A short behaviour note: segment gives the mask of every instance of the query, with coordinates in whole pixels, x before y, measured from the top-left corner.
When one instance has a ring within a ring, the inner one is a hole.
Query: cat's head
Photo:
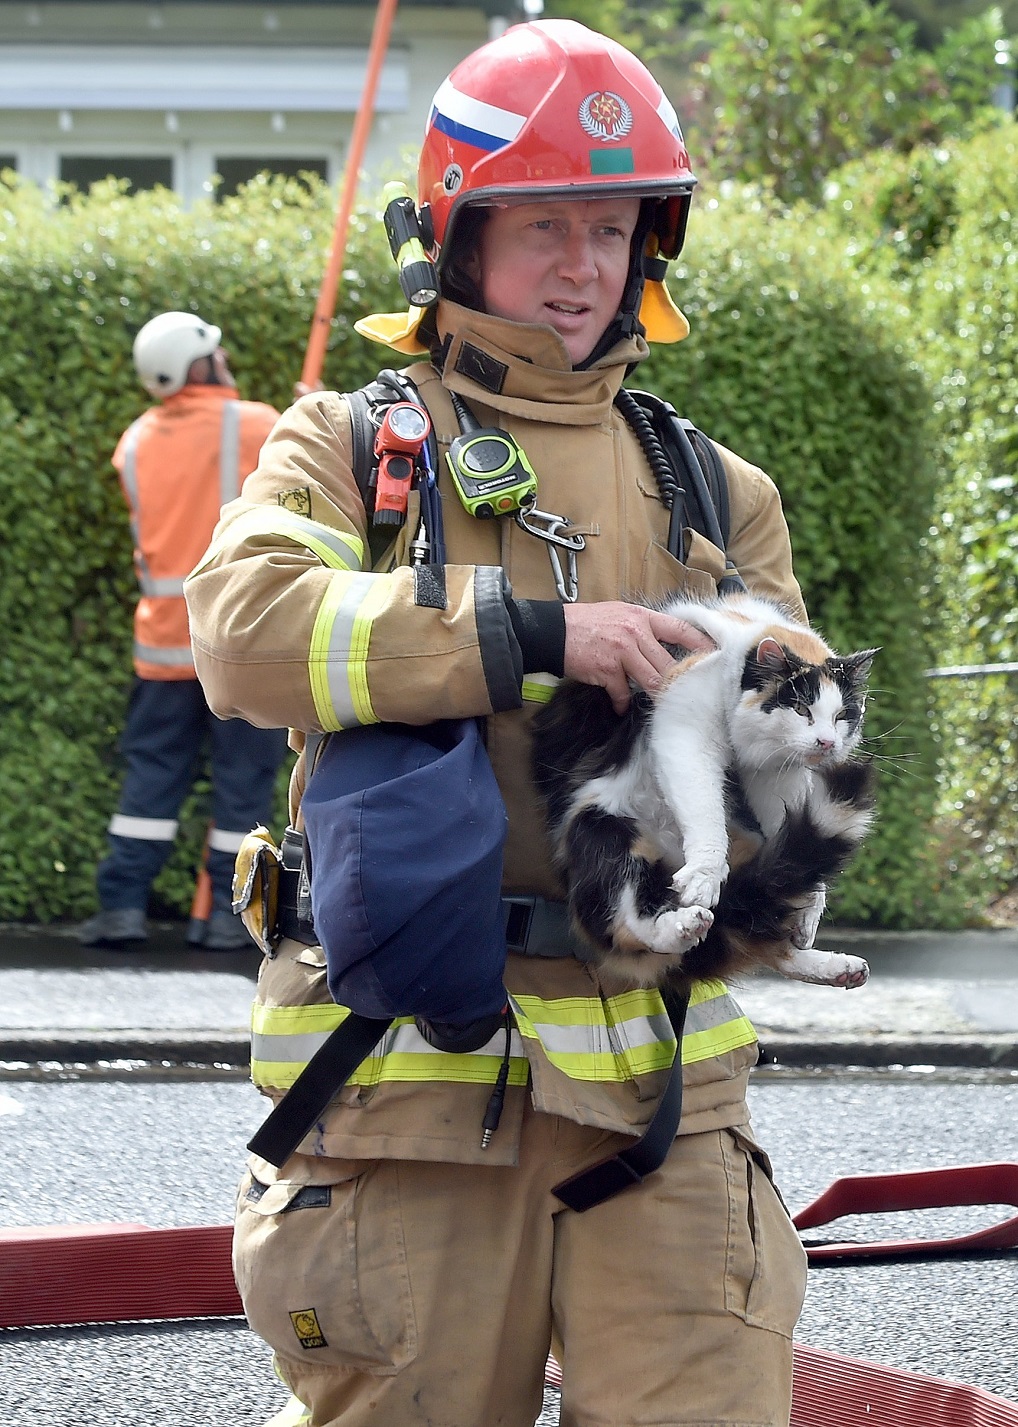
[[[773,765],[818,767],[841,762],[853,752],[861,737],[867,680],[877,648],[842,656],[833,653],[814,635],[789,640],[780,629],[761,638],[745,659],[741,696],[732,727],[741,759],[757,766]]]

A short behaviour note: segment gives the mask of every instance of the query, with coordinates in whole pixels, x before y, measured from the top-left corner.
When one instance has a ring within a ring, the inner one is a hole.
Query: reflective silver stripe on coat
[[[259,1029],[257,1011],[265,1015],[267,1009],[257,1006],[251,1038],[251,1062],[276,1064],[285,1063],[303,1066],[327,1042],[336,1027],[335,1023],[327,1029],[290,1034],[281,1034]],[[365,1060],[384,1058],[388,1062],[395,1056],[449,1057],[450,1053],[435,1049],[412,1023],[396,1023],[385,1033]],[[463,1066],[478,1058],[503,1057],[505,1048],[505,1032],[500,1028],[485,1045],[471,1052],[457,1053],[456,1060]],[[523,1040],[514,1028],[510,1035],[510,1057],[525,1058]],[[335,1008],[329,1008],[335,1017]]]
[[[174,841],[178,828],[178,821],[173,819],[156,819],[131,816],[118,813],[113,815],[108,826],[108,832],[113,835],[145,841],[162,842]]]
[[[214,827],[209,831],[208,844],[210,849],[237,854],[247,834],[243,832],[233,832]]]
[[[325,658],[325,671],[329,695],[339,728],[347,728],[366,723],[362,706],[358,701],[351,666],[363,666],[366,652],[370,621],[364,619],[362,612],[365,600],[382,581],[387,586],[391,577],[365,572],[334,575],[329,595],[338,593],[340,597],[330,609],[331,627],[328,631],[328,646]],[[321,622],[325,606],[318,616]]]
[[[263,535],[280,537],[308,549],[327,567],[344,570],[360,570],[363,557],[363,546],[359,537],[339,531],[280,507],[263,506],[246,510],[236,517],[212,543],[192,573],[197,574],[217,556],[225,545],[240,539],[256,538]]]

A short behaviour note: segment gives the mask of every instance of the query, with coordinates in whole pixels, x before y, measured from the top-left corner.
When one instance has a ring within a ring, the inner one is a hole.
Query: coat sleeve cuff
[[[558,601],[516,600],[506,595],[506,605],[514,634],[521,650],[524,674],[546,673],[562,678],[564,671],[565,622],[563,605]]]
[[[509,613],[510,587],[503,569],[493,566],[477,566],[474,578],[474,610],[482,665],[492,711],[500,712],[521,707],[524,664],[522,653]]]

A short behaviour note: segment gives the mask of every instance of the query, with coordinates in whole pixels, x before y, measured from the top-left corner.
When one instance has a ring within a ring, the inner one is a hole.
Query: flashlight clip
[[[409,304],[414,307],[425,308],[437,303],[439,296],[439,281],[437,269],[426,252],[434,242],[432,224],[418,210],[405,185],[393,182],[386,185],[383,191],[383,221],[391,253],[397,266],[401,288]]]

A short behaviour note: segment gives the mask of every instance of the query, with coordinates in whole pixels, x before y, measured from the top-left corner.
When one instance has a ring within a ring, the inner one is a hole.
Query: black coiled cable
[[[677,495],[684,494],[675,476],[671,462],[646,412],[630,391],[622,387],[615,396],[615,404],[640,443],[659,488],[662,499],[667,509],[672,510]]]

